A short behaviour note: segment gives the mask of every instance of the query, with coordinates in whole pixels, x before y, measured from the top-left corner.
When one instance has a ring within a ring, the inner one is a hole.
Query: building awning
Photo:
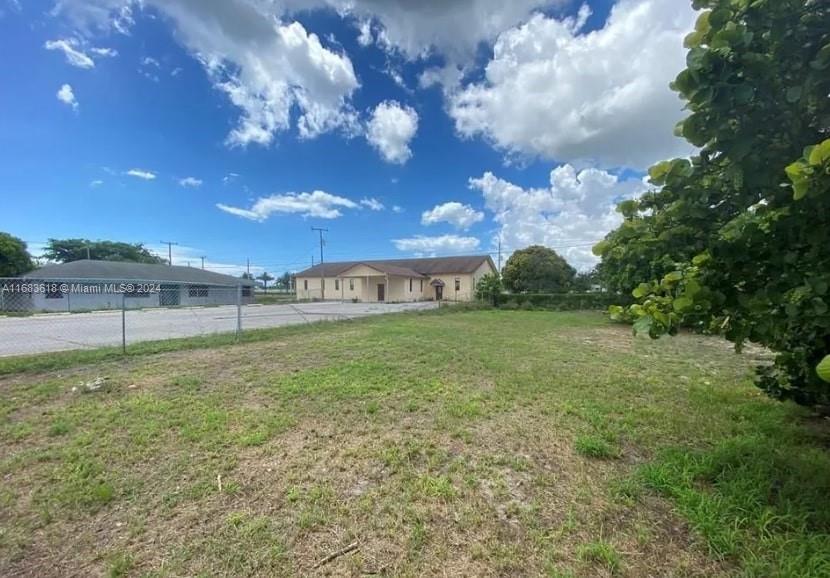
[[[434,279],[430,284],[431,286],[436,287],[445,287],[445,283],[440,279]]]

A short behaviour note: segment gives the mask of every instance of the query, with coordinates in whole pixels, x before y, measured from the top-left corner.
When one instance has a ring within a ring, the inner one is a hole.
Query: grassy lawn
[[[753,353],[738,356],[720,339],[685,335],[656,342],[632,337],[628,328],[609,324],[600,314],[509,311],[439,312],[369,318],[351,322],[268,330],[236,345],[220,338],[165,347],[149,346],[126,358],[105,352],[0,362],[0,575],[215,576],[326,574],[434,575],[665,576],[830,576],[830,465],[828,424],[791,405],[769,401],[750,384]],[[314,570],[315,563],[355,541],[359,548]],[[107,376],[102,389],[89,393],[73,392],[73,386]]]

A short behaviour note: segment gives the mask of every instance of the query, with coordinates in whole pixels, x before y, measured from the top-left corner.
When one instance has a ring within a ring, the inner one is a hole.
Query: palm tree
[[[257,280],[262,281],[265,292],[267,293],[268,286],[268,282],[274,280],[274,277],[267,272],[263,271],[263,273],[256,277]]]

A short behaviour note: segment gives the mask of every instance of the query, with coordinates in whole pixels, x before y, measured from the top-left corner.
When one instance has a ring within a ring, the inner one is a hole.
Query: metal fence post
[[[125,294],[126,293],[122,292],[122,314],[121,318],[122,324],[122,353],[126,354],[126,309]]]
[[[241,283],[237,285],[237,327],[236,332],[238,338],[241,335],[242,329],[242,285]]]

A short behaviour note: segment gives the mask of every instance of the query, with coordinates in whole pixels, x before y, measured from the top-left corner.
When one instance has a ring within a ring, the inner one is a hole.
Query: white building
[[[0,310],[13,311],[82,311],[108,309],[188,306],[204,306],[234,304],[239,300],[244,304],[254,302],[253,281],[195,268],[142,263],[86,260],[80,260],[67,263],[48,265],[31,272],[14,281],[6,281],[0,291]]]
[[[365,302],[402,302],[432,300],[470,301],[474,299],[476,285],[485,274],[497,272],[491,257],[485,255],[452,257],[334,262],[318,265],[296,274],[296,293],[299,300],[325,299],[330,300],[351,300]]]

